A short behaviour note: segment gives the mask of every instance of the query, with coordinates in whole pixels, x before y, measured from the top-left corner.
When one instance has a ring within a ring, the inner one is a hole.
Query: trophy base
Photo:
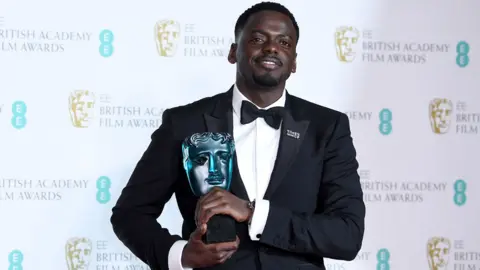
[[[236,241],[236,222],[231,216],[225,215],[213,215],[207,223],[207,230],[205,234],[202,239],[205,244],[210,244],[228,242],[232,242]]]

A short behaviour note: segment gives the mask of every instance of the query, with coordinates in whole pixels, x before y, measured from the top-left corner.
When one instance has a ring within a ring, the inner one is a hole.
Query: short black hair
[[[284,6],[278,3],[274,2],[262,2],[257,4],[256,4],[251,7],[243,12],[239,17],[235,25],[235,40],[237,40],[246,23],[251,16],[256,13],[262,11],[274,11],[279,12],[289,17],[292,22],[297,34],[297,43],[299,39],[299,28],[296,20],[293,14]]]

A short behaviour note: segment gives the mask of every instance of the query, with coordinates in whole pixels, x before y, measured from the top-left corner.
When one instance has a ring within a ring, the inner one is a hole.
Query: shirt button
[[[261,238],[261,234],[257,234],[256,237],[258,239],[260,239]]]

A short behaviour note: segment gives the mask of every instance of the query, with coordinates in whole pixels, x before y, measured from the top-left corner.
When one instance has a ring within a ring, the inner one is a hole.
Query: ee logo
[[[108,30],[104,30],[100,33],[99,38],[100,42],[99,51],[100,55],[106,58],[112,56],[114,49],[113,45],[114,35],[112,31]]]
[[[26,116],[27,107],[24,101],[17,101],[12,104],[12,111],[13,115],[11,121],[13,127],[17,129],[23,129],[26,125],[27,121]]]
[[[461,41],[457,44],[456,49],[457,54],[456,61],[457,65],[462,68],[466,67],[469,63],[469,55],[468,57],[469,50],[470,48],[468,43],[464,41]]]
[[[380,119],[379,129],[380,133],[384,135],[389,135],[392,131],[392,122],[391,124],[392,118],[392,114],[391,110],[387,109],[382,109],[379,114],[379,121]]]
[[[461,179],[457,180],[456,180],[454,184],[454,203],[458,206],[462,206],[465,204],[467,199],[466,192],[467,185],[465,181]]]
[[[382,249],[380,249],[377,253],[377,265],[376,269],[379,270],[390,270],[389,260],[390,256],[390,254],[388,250],[384,248]]]
[[[106,176],[102,176],[97,179],[96,186],[97,188],[96,199],[99,203],[104,204],[108,203],[110,201],[111,197],[110,191],[111,185],[111,179]]]
[[[14,250],[10,252],[8,256],[9,266],[8,270],[23,270],[22,261],[23,263],[23,255],[21,251],[17,250]]]

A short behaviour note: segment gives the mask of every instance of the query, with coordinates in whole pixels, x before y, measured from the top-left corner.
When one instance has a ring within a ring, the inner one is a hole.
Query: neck
[[[275,87],[267,88],[262,87],[258,86],[252,86],[247,85],[244,81],[236,80],[236,84],[240,92],[248,99],[253,103],[259,107],[264,108],[269,106],[281,98],[285,89],[285,83],[282,83]]]

